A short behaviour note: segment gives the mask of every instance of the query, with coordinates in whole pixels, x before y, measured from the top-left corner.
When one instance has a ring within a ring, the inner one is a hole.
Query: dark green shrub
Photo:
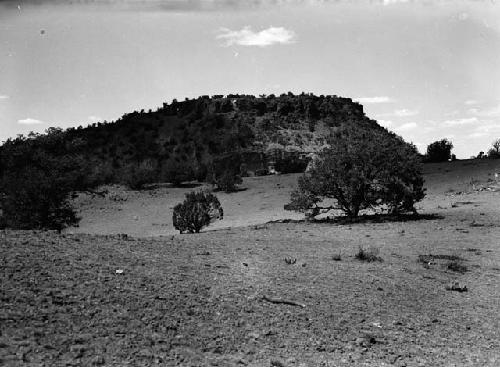
[[[305,172],[308,164],[308,160],[303,159],[293,156],[287,156],[276,160],[275,170],[283,174],[294,173],[301,173]]]
[[[397,136],[375,131],[364,131],[358,128],[352,128],[337,132],[329,142],[331,146],[321,152],[309,172],[299,178],[298,187],[291,195],[291,201],[284,209],[301,211],[312,217],[316,216],[322,209],[340,209],[350,218],[357,217],[360,211],[364,209],[378,207],[387,209],[392,215],[410,211],[415,212],[414,204],[424,197],[423,180],[421,170],[421,165],[416,147],[406,143]],[[325,199],[329,199],[333,204],[321,206]]]
[[[451,260],[447,265],[447,269],[452,271],[462,273],[466,273],[468,270],[467,266],[462,263],[462,261],[458,260]]]
[[[265,176],[270,174],[268,169],[264,168],[260,168],[262,169],[257,169],[255,172],[255,176]]]
[[[78,220],[75,212],[69,203],[69,195],[74,191],[83,189],[88,186],[87,176],[89,169],[84,159],[77,155],[64,154],[64,149],[59,138],[60,134],[58,130],[50,130],[48,134],[43,137],[43,146],[34,138],[27,139],[23,137],[5,142],[0,151],[0,190],[1,226],[17,229],[53,229],[60,230],[67,226],[76,224]]]
[[[242,184],[242,179],[240,175],[240,169],[242,162],[241,154],[235,153],[227,153],[213,161],[211,166],[207,175],[207,181],[210,183],[215,185],[217,191],[223,191],[227,193],[238,191],[237,185]]]
[[[174,187],[180,186],[183,182],[190,181],[195,179],[195,174],[193,168],[186,162],[177,161],[173,158],[171,158],[162,165],[160,175],[161,180],[166,182],[170,182]]]
[[[174,228],[178,230],[181,234],[185,232],[194,233],[199,233],[202,228],[209,225],[213,219],[223,219],[223,209],[217,197],[209,192],[201,191],[187,193],[184,202],[175,206],[173,212],[173,222]]]
[[[441,139],[443,140],[436,141],[428,145],[426,154],[425,159],[428,162],[445,162],[451,159],[451,151],[453,147],[452,142],[446,139]]]
[[[123,181],[130,189],[135,190],[142,190],[145,184],[150,184],[156,182],[158,177],[156,169],[154,165],[151,161],[144,161],[139,164],[131,164],[123,168],[122,173],[122,177]]]
[[[378,256],[379,252],[379,250],[375,248],[370,248],[366,250],[364,249],[360,246],[357,253],[356,252],[355,258],[361,261],[370,262],[383,262],[382,258]]]
[[[215,185],[217,191],[223,191],[229,193],[238,191],[237,185],[239,185],[243,182],[241,176],[237,175],[230,171],[225,171],[219,176],[215,178]]]

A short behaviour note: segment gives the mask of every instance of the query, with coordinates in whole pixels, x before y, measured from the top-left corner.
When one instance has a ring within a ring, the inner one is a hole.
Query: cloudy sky
[[[158,107],[165,101],[208,94],[246,93],[257,94],[311,92],[317,94],[334,94],[356,99],[364,105],[367,115],[416,144],[422,152],[431,141],[447,137],[452,140],[458,157],[466,158],[488,148],[493,140],[500,137],[500,2],[459,0],[358,0],[253,0],[248,2],[233,0],[101,0],[55,1],[34,0],[30,1],[0,1],[0,141],[31,131],[43,131],[50,126],[65,127],[83,125],[102,120],[113,120],[130,111]]]

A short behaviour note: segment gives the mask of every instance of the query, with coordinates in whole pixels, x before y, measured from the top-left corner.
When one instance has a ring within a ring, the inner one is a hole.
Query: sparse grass
[[[358,251],[355,256],[355,258],[361,261],[370,262],[374,262],[379,261],[377,262],[382,262],[383,260],[379,255],[378,257],[379,251],[379,249],[371,247],[371,248],[365,250],[360,246]]]
[[[271,360],[270,363],[272,367],[285,367],[285,364],[282,362],[278,360]]]
[[[340,251],[339,253],[332,256],[332,260],[336,261],[340,261],[342,260],[341,257]]]
[[[456,255],[441,255],[443,254],[436,255],[431,254],[427,255],[419,255],[418,258],[418,262],[419,262],[427,264],[436,260],[442,260],[456,261],[460,261],[464,260],[460,257]]]
[[[454,261],[450,261],[447,265],[447,269],[455,272],[464,273],[468,271],[468,270],[467,266],[463,264],[460,260],[452,260]]]

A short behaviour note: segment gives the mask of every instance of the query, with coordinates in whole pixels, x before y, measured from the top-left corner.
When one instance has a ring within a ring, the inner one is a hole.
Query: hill
[[[68,155],[79,157],[85,164],[88,170],[84,176],[94,184],[123,183],[138,187],[150,182],[181,182],[195,179],[204,180],[210,167],[216,162],[229,160],[231,168],[241,166],[252,175],[256,170],[268,167],[269,162],[281,164],[281,171],[304,170],[305,164],[296,164],[286,168],[280,160],[293,158],[304,161],[307,153],[315,152],[324,146],[329,135],[343,127],[349,126],[359,129],[384,129],[364,115],[362,106],[348,98],[307,94],[295,95],[289,93],[278,96],[226,95],[202,96],[198,98],[166,103],[155,111],[135,111],[124,115],[115,122],[95,123],[86,127],[70,128],[66,130],[51,128],[44,134],[34,134],[9,140],[0,147],[0,159],[5,170],[9,156],[21,146],[30,150],[41,150],[57,157]],[[21,162],[11,162],[10,167],[16,167]]]

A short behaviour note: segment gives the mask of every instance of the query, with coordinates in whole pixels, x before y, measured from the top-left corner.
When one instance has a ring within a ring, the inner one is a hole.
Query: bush
[[[426,162],[443,162],[447,161],[451,159],[451,151],[453,147],[452,142],[446,139],[442,139],[442,140],[431,143],[427,148],[427,152],[425,158]]]
[[[162,165],[160,175],[161,180],[166,182],[170,182],[174,187],[178,187],[184,182],[189,181],[195,179],[195,174],[193,169],[187,162],[183,162],[175,160],[175,158],[171,158]]]
[[[145,160],[139,164],[132,164],[128,166],[123,169],[122,178],[123,182],[132,190],[141,190],[145,184],[149,184],[154,183],[157,179],[157,171],[153,162],[149,160]]]
[[[276,160],[275,170],[283,174],[294,173],[301,173],[305,172],[308,164],[308,160],[300,159],[297,157],[289,156]]]
[[[175,206],[173,212],[173,222],[174,228],[178,230],[181,234],[186,231],[190,233],[199,233],[202,228],[209,225],[213,219],[223,219],[223,210],[219,201],[216,196],[208,192],[203,191],[187,193],[184,202]]]
[[[467,266],[463,264],[460,260],[451,260],[447,265],[447,269],[451,270],[452,271],[461,273],[465,273],[468,271]]]
[[[35,140],[19,138],[5,143],[0,152],[0,190],[1,226],[16,229],[51,229],[60,230],[67,226],[76,224],[78,220],[75,212],[69,203],[69,195],[74,191],[86,187],[88,168],[83,158],[78,156],[69,154],[54,156],[44,147],[39,146]],[[60,149],[57,131],[44,137],[47,147],[53,149]]]
[[[492,148],[489,149],[488,153],[488,157],[490,158],[499,159],[500,157],[500,139],[496,139],[492,144]]]
[[[364,249],[360,246],[358,251],[355,256],[355,258],[361,261],[370,262],[374,262],[378,261],[379,262],[383,262],[382,258],[378,256],[379,252],[379,250],[375,248],[370,248],[366,250]]]
[[[241,154],[236,153],[227,153],[213,161],[207,175],[207,181],[216,186],[216,190],[228,193],[234,192],[238,190],[237,185],[242,184],[242,179],[240,175],[240,169],[242,162]]]
[[[350,218],[356,218],[362,209],[379,207],[387,210],[392,214],[398,214],[406,212],[415,212],[414,204],[424,198],[423,180],[421,171],[422,167],[416,147],[405,142],[394,134],[388,135],[384,132],[370,132],[352,129],[340,131],[330,139],[330,147],[321,152],[310,171],[299,178],[298,187],[291,195],[291,203],[285,206],[285,209],[305,212],[310,218],[315,217],[321,210],[340,209]],[[328,206],[320,206],[327,199],[333,199],[333,204]]]
[[[238,190],[237,185],[240,185],[242,182],[242,178],[238,175],[237,175],[230,171],[226,171],[219,176],[215,178],[215,182],[216,190],[221,191],[228,193],[234,192]]]

